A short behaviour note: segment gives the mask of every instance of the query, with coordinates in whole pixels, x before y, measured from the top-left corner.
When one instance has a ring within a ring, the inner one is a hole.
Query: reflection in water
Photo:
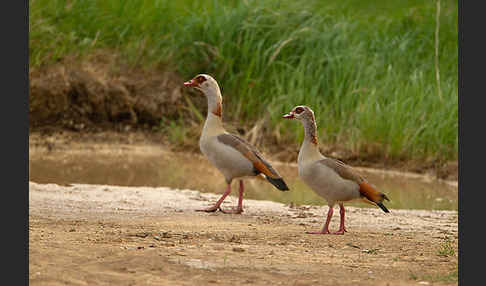
[[[178,153],[149,153],[117,152],[105,153],[85,151],[76,153],[62,152],[55,152],[31,155],[29,159],[30,171],[30,180],[39,183],[48,183],[67,184],[71,183],[102,184],[124,186],[149,186],[156,187],[165,186],[182,189],[193,189],[205,192],[222,193],[225,188],[224,178],[204,157],[192,154]],[[364,172],[362,173],[367,179],[392,200],[386,204],[389,209],[413,209],[458,210],[458,192],[457,188],[438,181],[428,182],[420,179]],[[305,185],[297,176],[297,167],[283,164],[273,166],[279,171],[289,186],[290,192],[281,192],[264,180],[252,179],[245,179],[245,198],[263,200],[270,200],[285,203],[322,205],[326,204],[325,200],[317,195]],[[362,207],[372,207],[367,204],[357,201],[346,204]],[[238,184],[234,180],[233,185],[233,195],[237,195]]]

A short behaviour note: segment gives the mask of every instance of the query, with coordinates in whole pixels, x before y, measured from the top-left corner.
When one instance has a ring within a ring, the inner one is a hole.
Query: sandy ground
[[[230,215],[219,212],[209,214],[193,211],[198,208],[211,205],[220,195],[188,190],[175,190],[167,188],[127,187],[76,184],[65,186],[29,182],[29,281],[31,285],[452,285],[457,284],[458,213],[454,211],[393,210],[387,215],[379,209],[347,207],[346,223],[348,231],[345,235],[309,235],[304,232],[321,229],[328,206],[291,206],[268,201],[244,200],[245,212],[241,215]],[[338,230],[339,212],[335,210],[335,216],[331,224],[331,230]],[[229,196],[223,205],[227,207],[236,205],[236,197]]]

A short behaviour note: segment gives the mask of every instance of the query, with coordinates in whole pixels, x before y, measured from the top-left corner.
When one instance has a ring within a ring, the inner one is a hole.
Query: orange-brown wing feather
[[[359,174],[355,171],[349,166],[340,161],[331,158],[327,158],[320,161],[319,162],[334,170],[337,173],[343,178],[353,181],[358,184],[360,188],[359,191],[362,196],[375,203],[381,203],[385,199],[389,200],[384,194],[378,191],[371,185]]]
[[[365,181],[363,181],[360,185],[359,184],[360,188],[359,190],[361,194],[369,200],[375,203],[381,203],[386,197],[384,194],[376,190],[375,188]]]
[[[222,143],[230,146],[234,148],[242,154],[246,158],[251,161],[255,169],[256,170],[271,178],[281,178],[277,171],[273,169],[271,165],[263,159],[263,157],[258,150],[249,143],[243,139],[237,136],[227,133],[217,136],[218,140]]]

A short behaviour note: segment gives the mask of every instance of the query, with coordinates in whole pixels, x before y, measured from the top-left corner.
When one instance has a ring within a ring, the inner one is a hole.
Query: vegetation
[[[340,144],[351,150],[377,153],[385,157],[404,158],[431,158],[441,160],[456,160],[458,149],[458,62],[457,1],[441,1],[438,49],[438,65],[435,65],[436,1],[339,0],[321,1],[217,1],[107,0],[103,1],[69,0],[30,0],[29,39],[30,66],[35,67],[52,63],[67,55],[85,55],[95,50],[108,49],[121,53],[128,63],[153,68],[169,66],[186,80],[202,72],[214,75],[222,87],[225,101],[224,119],[242,123],[255,122],[264,116],[272,130],[278,130],[281,141],[299,143],[303,136],[303,128],[298,124],[280,119],[282,115],[298,104],[308,105],[315,111],[321,140],[327,144]],[[440,94],[436,80],[436,70],[440,72]],[[182,119],[173,124],[184,124]]]
[[[437,255],[440,256],[446,256],[444,257],[450,256],[454,256],[455,254],[455,250],[452,242],[448,239],[442,243],[437,251]]]

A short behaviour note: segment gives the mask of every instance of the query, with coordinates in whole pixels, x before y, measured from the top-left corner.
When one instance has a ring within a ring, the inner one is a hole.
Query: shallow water
[[[204,192],[223,193],[225,186],[224,177],[202,156],[184,153],[156,152],[132,152],[128,151],[110,152],[99,152],[92,150],[83,152],[53,152],[30,155],[29,160],[30,180],[39,183],[46,183],[67,184],[71,183],[102,184],[124,186],[165,186],[182,189],[195,189]],[[384,204],[390,209],[458,210],[458,191],[456,187],[437,180],[427,180],[405,176],[359,170],[368,180],[389,197],[391,201]],[[245,198],[275,201],[285,203],[320,205],[326,205],[325,200],[318,196],[297,177],[297,169],[295,165],[285,164],[274,164],[274,168],[278,170],[287,183],[291,191],[287,192],[281,192],[264,180],[254,179],[245,179]],[[357,201],[345,204],[362,207],[373,207],[365,203]],[[232,195],[237,195],[238,184],[235,180],[232,184],[233,190]]]

